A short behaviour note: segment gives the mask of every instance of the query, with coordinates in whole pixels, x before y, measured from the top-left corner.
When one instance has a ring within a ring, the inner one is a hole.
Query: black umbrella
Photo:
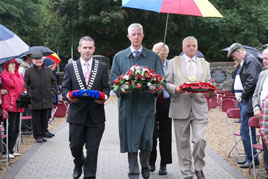
[[[53,53],[56,53],[47,47],[43,46],[33,46],[28,49],[30,50],[26,52],[21,55],[22,56],[30,55],[36,52],[40,52],[45,56],[47,56]]]
[[[243,46],[248,53],[253,55],[260,61],[262,61],[262,52],[259,50],[253,47],[245,45],[243,45]],[[224,51],[228,52],[230,47],[229,47],[222,49],[222,51]]]
[[[31,53],[32,54],[36,52],[42,52],[44,56],[47,56],[53,53],[56,53],[47,47],[43,46],[32,46],[32,48],[31,46],[29,50]]]

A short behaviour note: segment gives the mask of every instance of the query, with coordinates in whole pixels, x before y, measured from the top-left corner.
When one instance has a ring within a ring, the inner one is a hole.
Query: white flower
[[[123,79],[128,80],[130,79],[130,76],[129,75],[125,75],[124,74]]]

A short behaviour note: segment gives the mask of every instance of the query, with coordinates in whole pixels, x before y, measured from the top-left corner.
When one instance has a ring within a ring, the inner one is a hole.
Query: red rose
[[[137,75],[137,79],[141,79],[142,77],[142,75]]]
[[[115,80],[112,82],[116,85],[119,83],[117,82],[119,81]]]
[[[139,83],[137,83],[137,89],[141,89],[142,85]]]

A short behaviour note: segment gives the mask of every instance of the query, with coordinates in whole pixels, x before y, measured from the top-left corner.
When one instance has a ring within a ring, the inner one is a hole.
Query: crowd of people
[[[204,58],[197,57],[198,47],[198,40],[192,36],[185,37],[182,43],[183,54],[168,60],[169,48],[164,42],[155,43],[152,50],[145,48],[142,44],[144,36],[143,25],[134,22],[128,28],[129,47],[115,54],[113,61],[109,82],[107,65],[94,58],[93,55],[96,49],[94,40],[90,36],[85,36],[80,39],[78,47],[79,59],[70,61],[65,67],[62,85],[62,95],[70,103],[68,111],[67,121],[69,125],[69,138],[70,148],[74,163],[73,178],[77,179],[84,173],[84,179],[96,179],[98,153],[99,147],[105,127],[105,116],[104,103],[109,97],[113,82],[128,71],[133,65],[145,66],[164,78],[163,88],[150,88],[145,90],[135,89],[114,91],[118,98],[120,153],[127,153],[128,161],[128,178],[133,179],[138,179],[140,175],[145,179],[150,178],[150,172],[156,171],[157,146],[159,142],[160,162],[158,175],[168,175],[167,165],[172,163],[172,124],[173,122],[176,141],[178,161],[181,174],[185,179],[191,179],[195,176],[199,179],[206,179],[204,172],[203,173],[206,142],[205,137],[205,130],[208,123],[208,107],[206,98],[204,93],[192,93],[179,87],[185,83],[211,82],[210,65]],[[26,57],[20,68],[14,59],[5,64],[5,71],[1,73],[2,85],[2,108],[9,113],[9,143],[8,148],[10,155],[15,155],[13,150],[18,133],[19,113],[24,111],[16,106],[16,100],[24,90],[31,95],[31,110],[33,133],[36,142],[42,143],[55,135],[48,131],[48,122],[53,104],[53,96],[57,95],[55,72],[55,63],[38,52]],[[246,156],[245,160],[237,162],[241,168],[249,168],[254,159],[256,165],[260,165],[258,156],[252,158],[248,121],[251,116],[261,119],[263,116],[262,102],[267,100],[268,90],[268,71],[262,71],[261,63],[252,55],[247,52],[241,44],[235,43],[230,46],[227,56],[233,58],[237,65],[234,75],[232,90],[237,100],[240,110],[241,121],[240,132]],[[72,96],[72,91],[87,90],[101,91],[105,97],[100,99],[87,99]],[[268,179],[268,158],[267,147],[268,139],[264,137],[263,141],[265,169],[267,173],[263,178]],[[264,68],[268,69],[268,48],[263,53],[263,60]],[[208,91],[206,95],[212,98],[216,95],[216,91]],[[256,143],[256,131],[252,128],[253,143]],[[85,155],[83,151],[85,145],[86,150]],[[253,153],[258,153],[254,148]]]
[[[57,94],[56,87],[56,83],[55,68],[55,63],[53,60],[44,58],[41,52],[32,53],[32,54],[24,55],[22,64],[18,64],[17,60],[15,59],[9,61],[4,64],[4,71],[1,72],[1,103],[2,111],[7,111],[8,115],[3,121],[5,128],[5,134],[7,131],[7,137],[2,141],[8,145],[8,149],[1,147],[1,151],[4,157],[12,158],[21,155],[18,150],[18,146],[15,146],[18,137],[21,117],[20,114],[23,116],[31,116],[31,120],[24,121],[27,131],[32,133],[37,143],[47,142],[46,138],[50,138],[55,135],[48,131],[48,125],[49,115],[53,106],[53,95]],[[26,104],[22,106],[18,105],[18,101],[25,92],[30,96],[31,96],[30,105]]]

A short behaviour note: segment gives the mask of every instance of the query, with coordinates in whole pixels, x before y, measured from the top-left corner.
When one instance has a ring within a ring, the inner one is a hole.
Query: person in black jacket
[[[240,63],[237,67],[236,72],[232,86],[232,90],[234,91],[236,98],[239,103],[241,123],[240,128],[240,133],[246,155],[246,159],[243,161],[237,161],[241,168],[249,168],[252,161],[250,141],[249,130],[248,122],[249,118],[253,116],[252,102],[252,98],[258,79],[259,74],[262,69],[261,63],[257,59],[256,57],[246,52],[242,45],[238,43],[233,43],[228,52],[228,57],[232,57],[236,61]],[[254,127],[252,130],[253,143],[256,144],[256,133]],[[258,165],[259,161],[257,157],[255,159],[255,164]],[[256,150],[254,148],[253,152],[256,154]]]
[[[46,127],[48,122],[48,110],[53,107],[52,98],[53,95],[56,91],[56,81],[51,70],[48,67],[44,66],[42,57],[43,57],[42,53],[38,52],[32,54],[33,66],[31,67],[25,72],[24,79],[26,85],[27,91],[31,96],[32,123],[33,125],[33,134],[36,141],[38,143],[46,142],[46,138],[45,140],[44,137],[46,131]]]
[[[85,36],[80,39],[78,49],[80,54],[80,58],[72,63],[70,63],[65,67],[64,78],[62,84],[62,91],[63,97],[67,99],[71,102],[69,108],[67,119],[69,126],[69,136],[70,148],[72,155],[74,158],[74,163],[73,178],[77,179],[81,176],[83,167],[84,179],[95,179],[96,177],[98,152],[100,143],[105,127],[105,116],[104,103],[106,98],[107,100],[110,92],[108,81],[108,76],[107,65],[92,57],[95,51],[95,42],[90,36]],[[87,100],[79,98],[73,98],[68,95],[72,90],[87,90],[85,89],[99,91],[104,93],[106,97],[105,99],[89,99]],[[86,155],[84,156],[83,147],[86,146]]]

